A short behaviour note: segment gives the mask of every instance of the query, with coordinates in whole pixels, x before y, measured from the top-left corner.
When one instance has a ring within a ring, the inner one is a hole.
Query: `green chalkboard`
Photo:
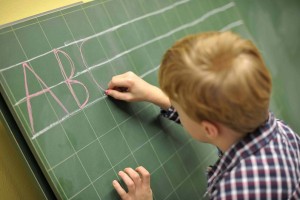
[[[1,92],[26,140],[58,199],[119,199],[112,186],[112,180],[117,178],[118,171],[127,167],[145,166],[152,174],[152,186],[155,199],[201,199],[206,188],[205,168],[213,163],[217,157],[215,148],[195,141],[178,125],[159,116],[159,109],[150,103],[125,103],[108,98],[104,93],[111,76],[131,70],[150,83],[157,85],[157,72],[163,52],[175,41],[188,34],[212,30],[232,30],[248,37],[247,31],[233,1],[227,0],[212,1],[208,0],[105,0],[95,1],[34,18],[24,22],[6,27],[0,30],[0,70]]]
[[[237,6],[245,24],[247,27],[264,58],[268,68],[271,72],[273,81],[273,86],[271,104],[270,108],[278,118],[282,119],[300,135],[300,126],[299,119],[300,103],[299,105],[300,93],[298,90],[300,83],[300,67],[299,69],[300,58],[299,54],[300,50],[300,40],[298,39],[300,34],[300,27],[297,22],[300,18],[300,1],[296,0],[288,0],[284,1],[278,0],[235,0],[236,6]]]

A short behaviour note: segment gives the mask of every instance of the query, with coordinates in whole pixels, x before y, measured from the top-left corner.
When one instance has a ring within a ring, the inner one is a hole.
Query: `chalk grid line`
[[[218,12],[227,10],[233,6],[234,5],[230,3],[225,6],[221,7],[221,9],[214,9],[213,12],[209,12],[205,15],[202,15],[205,17],[202,17],[192,22],[187,25],[184,25],[163,35],[157,38],[164,38],[184,29],[190,27],[194,26],[203,21],[214,13],[218,13]],[[34,139],[53,127],[74,115],[76,113],[80,111],[82,109],[78,109],[68,114],[60,120],[48,126],[34,134],[35,135],[31,138]],[[243,24],[241,20],[234,22],[227,25],[220,30],[222,31],[239,26]],[[139,76],[143,78],[152,73],[156,71],[159,67],[159,66],[156,67]],[[105,98],[107,96],[104,96],[100,98],[93,101],[85,105],[87,107]],[[25,102],[26,98],[24,98],[15,104],[15,106],[23,102]],[[49,88],[53,88],[59,85],[64,83],[65,82],[61,82]],[[103,65],[102,63],[97,66],[98,67],[99,67]],[[124,53],[121,53],[122,56],[128,53]],[[90,70],[95,67],[94,66],[89,69]],[[160,39],[155,39],[155,41],[159,40]],[[138,49],[135,46],[134,49]],[[84,73],[88,72],[84,70]],[[146,45],[142,45],[140,46],[144,46]],[[119,56],[117,55],[117,57],[121,57]]]
[[[196,19],[194,22],[188,23],[191,25],[187,27],[185,26],[183,26],[179,29],[175,29],[167,34],[162,35],[164,36],[156,37],[160,39],[157,39],[153,41],[153,42],[157,41],[161,39],[169,36],[178,31],[183,30],[189,27],[191,27],[203,21],[212,15],[217,14],[212,12],[210,16],[209,14],[206,18],[204,18],[195,24]],[[231,23],[222,28],[220,31],[228,30],[229,29],[234,28],[243,24],[244,23],[240,20]],[[73,112],[68,116],[66,116],[60,120],[63,120],[55,123],[58,123],[55,125],[53,125],[48,129],[43,132],[45,132],[70,117],[76,114],[81,110],[79,109]],[[159,66],[156,67],[148,71],[141,75],[142,79],[143,78],[156,71],[159,67]],[[95,100],[86,106],[88,107],[96,103],[97,102],[107,98],[104,96],[100,98]],[[91,182],[89,185],[82,189],[82,191],[86,188],[89,187],[90,184],[94,184]],[[126,54],[127,53],[120,53],[122,54],[118,56],[120,57]],[[123,136],[125,141],[124,133],[119,129],[120,131]],[[229,3],[229,4],[231,8],[234,4],[232,3]],[[81,192],[80,190],[79,192],[72,197],[70,199],[74,197]],[[85,38],[80,41],[77,42],[83,42],[86,38]],[[131,155],[135,158],[132,151],[130,154]],[[152,147],[156,154],[157,154],[156,150]],[[163,164],[162,162],[161,165],[156,170],[160,168]],[[173,188],[173,193],[176,189],[177,188]],[[70,43],[70,45],[75,44],[74,42],[72,43]],[[144,43],[144,46],[148,44],[149,43]],[[57,86],[56,84],[55,86],[51,86],[52,88]],[[127,144],[131,152],[131,150],[129,146],[127,142]],[[116,121],[117,126],[121,125],[120,124],[119,125]],[[150,142],[151,139],[145,143]],[[142,45],[138,45],[141,47],[143,47]],[[53,51],[51,51],[47,53],[51,53]],[[43,56],[47,54],[45,54],[40,55]],[[30,59],[26,60],[28,61],[32,60]],[[110,109],[110,111],[112,115],[112,111]],[[34,140],[37,136],[34,138],[31,139]],[[189,2],[187,1],[181,1],[184,2]],[[102,66],[100,65],[98,66],[96,66],[97,67]],[[183,180],[181,184],[184,182]],[[11,65],[9,68],[12,67]],[[3,70],[0,71],[1,73]],[[62,48],[66,46],[61,47]],[[96,67],[94,66],[92,66],[92,67]],[[4,69],[7,70],[7,69],[8,68]],[[172,154],[171,158],[173,156]],[[95,179],[94,183],[96,181]],[[93,36],[96,37],[98,36]],[[112,168],[114,167],[113,165]]]

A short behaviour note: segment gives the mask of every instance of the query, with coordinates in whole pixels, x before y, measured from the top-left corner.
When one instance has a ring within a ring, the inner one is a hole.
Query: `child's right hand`
[[[122,100],[130,102],[141,101],[148,101],[149,99],[149,95],[147,94],[153,90],[153,86],[146,82],[142,79],[132,72],[126,72],[126,73],[112,77],[112,78],[108,85],[108,89],[106,90],[106,94],[116,99]]]
[[[105,91],[106,95],[110,96],[116,99],[130,102],[143,101],[147,101],[155,104],[163,108],[167,108],[170,106],[170,102],[168,97],[158,88],[148,83],[132,72],[126,72],[126,73],[119,75],[114,76],[108,84],[108,89]]]

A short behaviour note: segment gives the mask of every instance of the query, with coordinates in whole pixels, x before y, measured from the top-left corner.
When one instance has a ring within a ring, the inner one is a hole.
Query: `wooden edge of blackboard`
[[[71,5],[68,5],[60,7],[44,12],[28,17],[12,22],[11,22],[4,24],[0,25],[0,29],[7,28],[7,27],[15,25],[23,22],[29,20],[39,17],[56,12],[57,11],[69,8],[83,4],[83,1],[78,1],[78,2],[70,4]]]
[[[47,180],[47,178],[44,173],[42,168],[40,168],[39,162],[33,154],[30,147],[26,141],[19,126],[18,127],[17,121],[14,120],[13,114],[10,109],[7,105],[5,100],[5,96],[3,96],[1,84],[0,87],[0,92],[1,90],[0,99],[0,119],[3,123],[3,125],[7,130],[10,134],[10,135],[15,142],[16,146],[20,152],[22,157],[23,157],[26,164],[30,170],[34,178],[41,190],[41,191],[45,197],[45,199],[56,199],[57,194],[55,190],[53,190],[53,186],[51,186]]]

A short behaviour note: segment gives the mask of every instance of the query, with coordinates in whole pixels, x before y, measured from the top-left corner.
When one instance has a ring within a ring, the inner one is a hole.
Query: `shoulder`
[[[299,179],[297,170],[294,171],[289,168],[289,164],[286,159],[274,151],[270,148],[265,148],[263,152],[259,152],[240,161],[239,164],[228,170],[218,184],[216,192],[217,192],[216,196],[220,199],[288,199],[297,186],[297,182]]]
[[[258,132],[251,136],[251,138],[240,145],[240,149],[243,153],[237,154],[235,155],[237,159],[225,169],[223,171],[222,175],[214,186],[214,190],[212,192],[212,199],[289,199],[295,192],[299,192],[300,168],[300,139],[299,135],[295,133],[285,124],[281,121],[273,119],[272,126],[268,127],[262,132]]]
[[[278,129],[279,134],[280,132],[281,137],[285,137],[291,143],[293,148],[295,148],[299,150],[300,144],[300,136],[291,129],[284,121],[277,119],[276,121]]]

